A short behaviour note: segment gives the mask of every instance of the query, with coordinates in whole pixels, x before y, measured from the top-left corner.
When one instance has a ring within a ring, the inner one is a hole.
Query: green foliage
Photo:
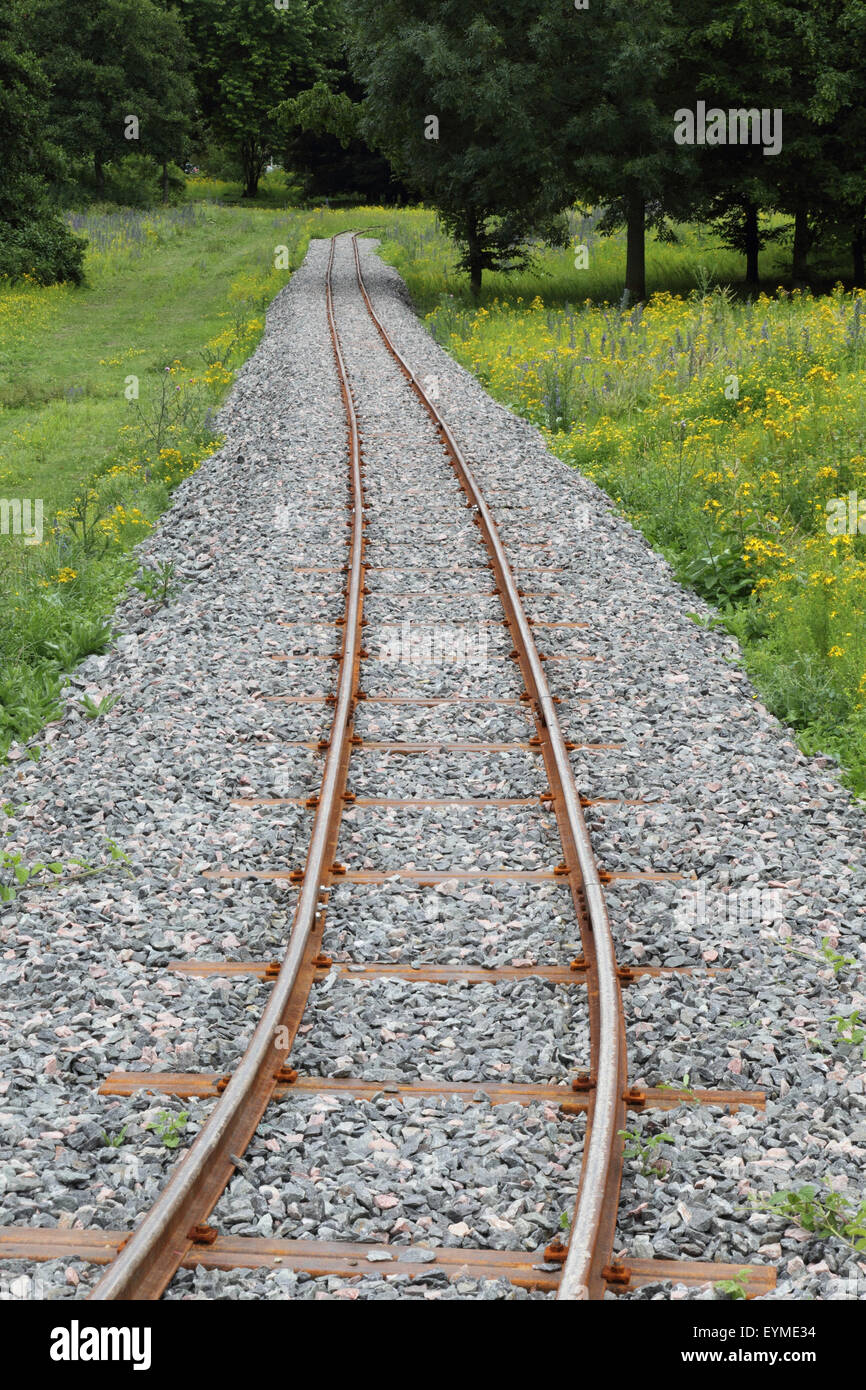
[[[637,1130],[619,1130],[619,1134],[625,1141],[624,1156],[626,1160],[638,1160],[642,1176],[654,1176],[660,1179],[664,1177],[669,1166],[659,1150],[662,1144],[675,1142],[673,1136],[664,1131],[646,1138]]]
[[[86,6],[58,5],[52,0],[32,0],[29,22],[51,84],[49,112],[58,143],[73,156],[92,159],[98,196],[105,195],[105,165],[131,153],[148,155],[160,165],[183,156],[195,97],[189,71],[191,52],[179,13],[153,0],[90,0]],[[136,133],[128,122],[130,115],[139,121]]]
[[[276,107],[273,113],[280,135],[279,158],[302,182],[306,198],[325,196],[330,200],[355,194],[367,202],[403,200],[406,190],[393,176],[386,160],[371,149],[361,137],[362,104],[354,99],[355,87],[347,71],[341,71],[326,81],[322,80]]]
[[[196,81],[202,114],[215,141],[235,152],[243,171],[245,198],[255,197],[261,177],[274,152],[277,130],[272,113],[279,103],[312,86],[326,71],[340,48],[337,0],[286,0],[285,9],[259,0],[181,0],[181,8],[196,55]]]
[[[822,961],[832,967],[834,978],[845,974],[857,964],[857,958],[837,951],[831,944],[830,938],[825,936],[822,940],[820,952],[816,954],[788,945],[787,949],[793,953],[803,956],[820,964]]]
[[[698,1103],[697,1093],[691,1083],[690,1072],[685,1072],[679,1084],[669,1083],[659,1083],[656,1089],[681,1091],[686,1098],[686,1103]]]
[[[152,207],[161,200],[177,202],[185,195],[186,180],[176,163],[168,162],[164,179],[161,165],[154,155],[131,151],[106,163],[97,175],[90,162],[83,160],[72,161],[66,188],[67,199],[77,205],[91,205],[96,202],[102,206],[115,205],[119,207],[144,209]]]
[[[59,166],[48,111],[48,80],[34,53],[26,47],[30,36],[30,16],[18,0],[9,0],[0,12],[0,241],[0,279],[17,280],[26,276],[45,286],[63,281],[81,282],[84,244],[63,225],[49,207],[46,174]]]
[[[45,216],[22,225],[10,226],[0,222],[0,277],[15,281],[26,277],[43,286],[62,282],[81,283],[83,277],[84,243],[67,228],[58,217]]]
[[[853,1010],[849,1015],[836,1014],[831,1016],[831,1021],[836,1024],[836,1037],[837,1041],[853,1046],[862,1046],[866,1040],[866,1028],[861,1021],[859,1010]],[[866,1056],[866,1047],[863,1047],[863,1055]]]
[[[468,272],[473,293],[480,292],[484,270],[518,270],[531,262],[530,239],[535,235],[563,244],[566,229],[558,216],[568,200],[568,184],[558,163],[539,97],[545,78],[529,40],[539,9],[530,0],[467,14],[465,7],[450,0],[420,8],[414,0],[354,0],[350,6],[352,65],[365,90],[359,125],[367,141],[386,155],[398,175],[420,196],[437,207],[444,226],[458,241],[460,267]]]
[[[719,547],[716,540],[707,540],[706,548],[678,567],[677,578],[710,602],[721,607],[747,597],[754,587],[754,579],[743,560],[742,545],[730,545]]]
[[[799,1188],[752,1199],[753,1205],[758,1209],[793,1220],[799,1226],[822,1240],[836,1238],[858,1253],[866,1252],[866,1198],[856,1204],[842,1193],[828,1187],[821,1188],[808,1183]]]
[[[734,1301],[745,1300],[747,1296],[746,1283],[750,1271],[745,1268],[738,1271],[738,1275],[729,1279],[716,1281],[714,1288],[727,1295]]]
[[[171,562],[162,562],[154,568],[142,567],[132,585],[149,599],[154,600],[160,608],[168,603],[175,590],[175,564]]]
[[[116,1135],[110,1135],[107,1131],[103,1131],[103,1140],[106,1147],[114,1148],[118,1148],[123,1146],[129,1126],[128,1122]]]
[[[345,149],[359,136],[361,107],[345,93],[334,91],[321,79],[310,88],[279,104],[273,114],[279,125],[284,129],[290,129],[295,126],[312,133],[333,135]]]
[[[180,1144],[187,1125],[189,1114],[185,1111],[175,1115],[164,1109],[154,1120],[145,1125],[145,1130],[153,1130],[166,1148],[171,1150],[177,1148]]]
[[[624,225],[628,228],[625,286],[629,303],[646,298],[645,230],[648,225],[666,233],[668,216],[686,217],[695,196],[696,169],[693,149],[674,144],[672,113],[694,94],[694,76],[689,74],[684,15],[671,0],[635,5],[632,0],[610,0],[587,16],[576,15],[567,7],[554,7],[532,28],[547,106],[544,118],[558,168],[567,176],[568,185],[581,202],[604,204],[601,230],[610,231]]]
[[[7,848],[0,844],[0,902],[13,902],[24,891],[32,886],[45,883],[76,869],[80,872],[70,874],[73,879],[82,879],[104,873],[108,864],[94,865],[85,860],[74,857],[65,862],[26,861],[22,853]],[[129,858],[110,838],[106,843],[110,861],[121,863],[131,871]],[[0,808],[7,817],[15,817],[15,808],[9,804]],[[4,839],[14,836],[14,827],[8,826],[1,832]]]
[[[97,719],[108,713],[117,703],[120,696],[105,696],[97,703],[89,695],[84,694],[79,702],[79,706],[83,714],[90,719]]]

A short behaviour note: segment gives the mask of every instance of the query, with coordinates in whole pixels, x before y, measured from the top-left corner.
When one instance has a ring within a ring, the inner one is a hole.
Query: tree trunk
[[[866,287],[866,231],[862,219],[855,229],[852,240],[853,282],[855,287]]]
[[[470,216],[467,220],[467,256],[470,280],[470,288],[473,300],[478,301],[481,294],[483,271],[482,251],[477,220]]]
[[[795,286],[802,286],[807,283],[808,271],[807,258],[809,246],[809,232],[807,214],[804,209],[798,209],[795,216],[795,223],[792,265],[792,276]]]
[[[750,201],[745,206],[744,228],[745,236],[746,270],[746,281],[748,285],[757,287],[759,283],[759,258],[760,244],[758,220],[758,210],[755,204]]]
[[[164,205],[168,204],[169,198],[168,169],[167,161],[163,161],[162,166],[162,201]]]
[[[105,177],[103,161],[100,153],[94,152],[94,170],[95,174],[97,195],[100,200],[103,198],[105,189]]]
[[[255,198],[257,194],[261,167],[254,141],[248,143],[244,143],[241,148],[241,157],[244,182],[242,198]]]
[[[640,192],[629,193],[627,204],[627,256],[625,288],[631,302],[646,300],[645,243],[645,200]]]

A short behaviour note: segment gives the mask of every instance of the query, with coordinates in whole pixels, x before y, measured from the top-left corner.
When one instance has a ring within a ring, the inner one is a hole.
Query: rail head
[[[609,1259],[621,1178],[621,1130],[624,1124],[627,1072],[621,996],[612,931],[604,895],[559,719],[529,623],[496,523],[470,466],[448,426],[388,334],[369,297],[360,262],[357,234],[352,235],[356,276],[364,302],[377,331],[436,426],[480,520],[525,675],[548,738],[565,817],[577,859],[594,952],[594,985],[599,1013],[593,1073],[595,1078],[588,1119],[588,1135],[581,1171],[580,1185],[558,1297],[567,1301],[599,1297],[603,1291],[602,1269]]]
[[[363,491],[358,424],[335,320],[331,284],[335,247],[332,237],[326,277],[327,318],[347,421],[352,499],[352,538],[335,712],[301,888],[286,952],[266,1008],[225,1090],[186,1155],[173,1170],[164,1189],[90,1294],[94,1301],[160,1298],[191,1246],[190,1229],[205,1220],[222,1193],[235,1167],[231,1156],[244,1152],[270,1099],[287,1055],[287,1046],[279,1042],[309,949],[323,887],[329,882],[336,828],[339,824],[352,729],[352,717],[358,682],[363,601]]]
[[[351,555],[334,721],[301,890],[286,954],[267,1006],[247,1048],[220,1100],[157,1200],[89,1296],[97,1300],[159,1297],[191,1247],[191,1227],[208,1216],[234,1170],[231,1156],[243,1152],[270,1099],[284,1057],[274,1043],[296,989],[317,916],[320,891],[331,875],[328,857],[339,822],[359,672],[363,599],[363,493],[358,425],[335,319],[331,281],[337,239],[332,237],[326,277],[327,318],[348,425],[353,504]],[[595,1086],[590,1105],[589,1128],[569,1249],[560,1284],[560,1298],[598,1297],[602,1263],[607,1261],[618,1192],[617,1134],[624,1112],[625,1055],[620,996],[612,937],[605,902],[558,718],[532,634],[496,525],[472,472],[445,423],[390,340],[371,303],[364,284],[355,236],[352,240],[358,284],[375,326],[439,430],[468,495],[477,511],[518,649],[522,668],[543,731],[551,781],[562,797],[560,824],[565,823],[579,871],[592,936],[598,1025],[595,1046]]]

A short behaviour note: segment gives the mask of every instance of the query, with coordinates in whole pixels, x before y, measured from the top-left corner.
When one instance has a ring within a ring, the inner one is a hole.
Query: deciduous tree
[[[53,0],[32,0],[31,22],[34,46],[38,48],[51,86],[49,112],[57,140],[72,154],[92,157],[98,194],[104,190],[105,164],[128,153],[150,153],[162,164],[181,155],[193,104],[193,90],[187,74],[191,54],[179,15],[156,0],[89,0],[85,6],[58,4]]]
[[[80,280],[84,244],[68,230],[50,208],[45,175],[57,165],[59,153],[52,141],[47,100],[50,86],[36,55],[28,45],[29,18],[19,0],[9,0],[0,13],[0,229],[0,274],[16,278],[24,273],[46,283],[58,280]]]
[[[459,265],[468,272],[473,294],[479,294],[484,269],[513,269],[528,263],[534,236],[562,242],[565,224],[557,216],[568,199],[568,184],[543,124],[544,109],[536,100],[541,74],[527,36],[540,7],[529,0],[512,0],[468,9],[462,0],[349,0],[352,69],[365,91],[359,123],[366,140],[385,154],[394,169],[417,194],[434,205],[460,248]]]
[[[271,0],[182,0],[182,8],[197,57],[196,74],[201,111],[218,141],[236,152],[243,167],[244,197],[255,197],[262,174],[274,152],[277,132],[272,111],[282,101],[313,85],[329,68],[338,53],[341,39],[340,10],[336,0],[282,0],[279,7]]]

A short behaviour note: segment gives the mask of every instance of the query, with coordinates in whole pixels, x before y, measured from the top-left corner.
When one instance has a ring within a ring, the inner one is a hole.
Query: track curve
[[[447,425],[389,337],[368,295],[360,264],[356,235],[352,241],[358,287],[377,331],[440,432],[447,453],[475,512],[497,577],[497,583],[536,720],[579,921],[587,966],[592,1056],[588,1138],[581,1171],[581,1180],[559,1292],[560,1299],[599,1298],[604,1290],[602,1272],[609,1259],[613,1241],[622,1170],[622,1131],[626,1116],[627,1067],[624,1022],[612,932],[597,867],[556,710],[530,626],[494,520],[470,468]]]
[[[333,722],[298,901],[287,948],[269,1000],[247,1048],[211,1114],[150,1211],[113,1260],[90,1296],[95,1300],[158,1299],[195,1243],[206,1238],[206,1220],[225,1188],[279,1084],[294,1077],[287,1062],[315,974],[322,933],[320,902],[331,881],[338,839],[360,681],[364,591],[364,493],[361,437],[341,339],[336,324],[332,279],[337,239],[332,237],[326,277],[327,317],[348,431],[350,528],[348,577]],[[564,863],[581,932],[589,1008],[591,1063],[589,1076],[572,1084],[589,1095],[588,1130],[570,1239],[559,1287],[560,1299],[602,1298],[614,1235],[622,1169],[622,1129],[625,1123],[627,1074],[624,1021],[613,941],[602,885],[557,713],[527,616],[494,519],[468,463],[448,427],[387,334],[364,285],[357,240],[351,239],[358,291],[377,332],[433,423],[478,525],[488,556],[533,715],[563,849]]]

